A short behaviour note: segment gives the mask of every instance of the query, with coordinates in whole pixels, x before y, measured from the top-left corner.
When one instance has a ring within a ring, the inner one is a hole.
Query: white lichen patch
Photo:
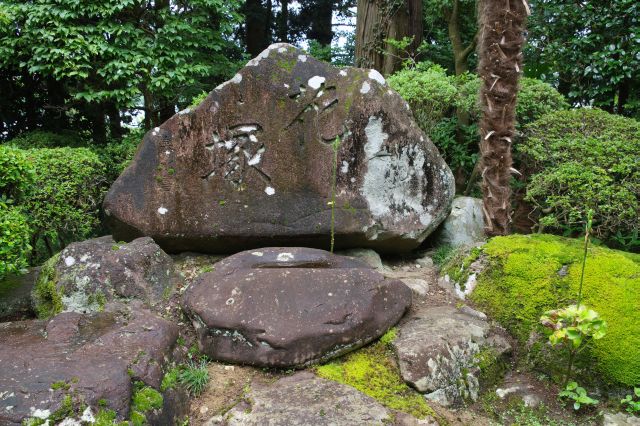
[[[66,266],[69,267],[73,266],[76,262],[75,258],[72,256],[67,256],[64,260]]]
[[[161,215],[163,215],[167,213],[168,211],[168,209],[164,207],[159,207],[157,210],[157,212]]]
[[[370,84],[366,81],[364,81],[360,89],[360,93],[365,94],[369,93],[369,92],[371,88]]]
[[[92,412],[91,407],[87,407],[83,412],[81,416],[80,420],[84,422],[94,423],[95,422],[95,418]]]
[[[241,82],[243,78],[241,74],[240,73],[236,73],[232,79],[231,78],[230,82],[236,84],[242,83]]]
[[[341,164],[341,166],[340,170],[342,174],[344,174],[348,173],[349,168],[349,164],[348,162],[343,160]]]
[[[376,81],[382,85],[385,85],[386,83],[385,79],[384,78],[377,70],[373,69],[371,69],[368,74],[369,78]]]
[[[252,252],[251,254],[254,256],[261,257],[265,254],[262,252]]]
[[[378,220],[393,218],[395,220],[410,219],[412,215],[417,218],[422,226],[427,226],[432,223],[433,217],[422,204],[424,196],[423,190],[426,186],[426,177],[418,175],[415,170],[423,169],[425,162],[425,153],[415,145],[407,145],[388,152],[383,147],[389,135],[384,132],[382,120],[377,117],[371,116],[365,130],[366,141],[364,149],[367,160],[367,170],[365,174],[360,192],[367,201],[370,210],[374,218]]]
[[[279,253],[276,258],[276,260],[280,262],[284,262],[289,261],[294,259],[294,255],[292,253],[286,252],[282,252],[284,253]]]
[[[274,45],[273,45],[268,48],[264,50],[256,57],[252,59],[248,62],[246,66],[257,66],[264,59],[268,58],[270,53],[270,49],[272,49]]]
[[[347,71],[343,70],[340,70],[338,74],[343,77],[347,76]]]
[[[30,417],[34,417],[39,419],[46,420],[51,414],[50,410],[46,409],[37,409],[34,407],[30,407]]]
[[[275,194],[275,189],[273,187],[269,186],[268,185],[265,189],[265,193],[270,196]]]
[[[300,54],[302,55],[298,55],[298,60],[301,62],[305,62],[307,61],[307,57],[308,56]]]
[[[190,108],[186,108],[178,112],[179,115],[183,115],[188,114],[192,111],[191,110]]]
[[[313,76],[315,77],[311,77],[308,81],[308,86],[315,90],[319,89],[321,86],[326,80],[326,78],[322,76]]]

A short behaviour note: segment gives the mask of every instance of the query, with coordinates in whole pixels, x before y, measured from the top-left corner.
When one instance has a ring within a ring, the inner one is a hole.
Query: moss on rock
[[[582,239],[568,239],[555,236],[538,234],[529,236],[517,235],[492,238],[481,250],[488,264],[478,277],[478,284],[471,297],[481,309],[504,325],[524,346],[533,331],[542,332],[538,319],[545,311],[575,303],[581,273],[583,243]],[[636,321],[640,309],[640,255],[598,247],[590,247],[587,260],[584,283],[584,303],[599,313],[609,326],[606,337],[594,342],[590,352],[597,370],[606,381],[629,386],[640,384],[640,322]]]
[[[37,278],[32,295],[33,302],[36,313],[39,318],[44,319],[50,318],[63,310],[62,296],[57,287],[57,273],[55,267],[60,257],[59,252],[44,263]]]
[[[321,377],[339,382],[350,386],[375,399],[382,404],[389,408],[407,413],[419,418],[425,418],[429,416],[436,417],[435,413],[426,402],[423,396],[410,387],[403,381],[388,342],[392,341],[395,336],[394,328],[377,342],[361,350],[351,353],[332,362],[323,365],[316,368],[317,374]]]

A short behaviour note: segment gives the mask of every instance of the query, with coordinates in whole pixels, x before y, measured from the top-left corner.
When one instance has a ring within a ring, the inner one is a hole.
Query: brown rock
[[[95,408],[100,400],[105,400],[108,408],[115,410],[121,419],[127,416],[132,392],[132,381],[139,380],[150,386],[159,387],[162,376],[162,369],[178,336],[177,326],[143,309],[124,315],[111,312],[86,315],[75,313],[63,313],[48,321],[34,320],[0,324],[0,420],[0,424],[20,424],[23,419],[39,414],[52,414],[61,407],[64,397],[68,395],[82,399],[84,403]]]
[[[62,311],[69,311],[85,313],[101,311],[107,302],[114,300],[133,299],[141,300],[149,306],[153,306],[170,295],[175,284],[176,275],[172,259],[150,237],[139,238],[129,243],[116,243],[111,236],[107,236],[70,244],[59,254],[49,260],[40,271],[33,294],[33,299],[36,311],[42,319]]]
[[[332,171],[334,167],[333,141],[341,137],[337,161],[336,243],[338,248],[369,248],[389,252],[407,251],[418,246],[448,214],[454,193],[454,182],[452,174],[435,147],[415,124],[408,106],[376,71],[353,68],[340,69],[315,59],[286,43],[271,46],[250,62],[231,80],[219,86],[195,109],[182,111],[146,135],[132,164],[115,182],[106,197],[104,206],[116,238],[128,240],[141,235],[151,236],[167,252],[194,251],[220,253],[267,246],[305,246],[329,248]]]
[[[387,279],[362,262],[315,249],[301,248],[267,248],[235,254],[216,264],[215,271],[200,276],[184,293],[184,308],[192,319],[198,335],[200,348],[206,354],[216,360],[265,366],[299,366],[330,358],[357,348],[378,337],[399,320],[411,304],[411,290],[401,282]]]

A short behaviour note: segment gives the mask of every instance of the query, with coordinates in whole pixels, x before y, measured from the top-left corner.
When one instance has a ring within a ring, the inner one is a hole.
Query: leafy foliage
[[[634,387],[633,395],[629,394],[625,396],[625,398],[621,400],[621,404],[626,407],[626,411],[631,414],[640,414],[640,387]]]
[[[593,209],[597,220],[594,224],[594,236],[600,239],[612,241],[616,235],[621,238],[640,228],[640,131],[640,122],[593,109],[578,109],[547,114],[526,128],[527,136],[519,148],[531,177],[528,184],[526,199],[536,207],[541,228],[574,236],[582,228],[587,210]]]
[[[597,312],[585,306],[570,305],[564,308],[545,312],[540,321],[544,326],[553,330],[549,338],[552,345],[565,344],[569,345],[576,349],[578,348],[590,338],[597,340],[602,338],[606,333],[606,322],[600,318]]]
[[[527,60],[526,74],[558,85],[573,104],[591,105],[620,113],[638,114],[640,102],[640,4],[635,0],[620,0],[613,2],[586,0],[577,3],[571,0],[531,0],[532,14],[529,20],[529,37],[528,50],[524,53]]]
[[[28,190],[34,179],[34,173],[32,165],[28,162],[26,154],[22,150],[0,145],[0,202],[6,203],[10,200],[14,200]]]
[[[51,256],[55,250],[70,242],[79,240],[91,236],[99,224],[99,209],[105,189],[106,178],[104,165],[95,153],[86,148],[56,148],[52,149],[35,149],[26,151],[28,159],[33,165],[36,174],[35,183],[23,203],[24,210],[28,212],[29,223],[33,231],[32,244],[35,250],[35,257],[41,259]]]
[[[574,410],[578,410],[584,405],[596,405],[599,401],[588,396],[587,392],[584,388],[579,386],[577,382],[573,381],[568,383],[564,390],[559,393],[559,397],[570,399],[574,401],[573,406]]]
[[[0,201],[0,279],[10,273],[17,273],[27,266],[27,261],[31,248],[30,243],[31,231],[26,217],[19,208],[5,204]]]

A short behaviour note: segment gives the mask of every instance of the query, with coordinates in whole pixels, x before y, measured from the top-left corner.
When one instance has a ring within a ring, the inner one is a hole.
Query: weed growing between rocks
[[[395,337],[396,329],[391,329],[377,342],[362,349],[316,368],[316,373],[321,377],[339,382],[350,386],[375,399],[386,407],[407,413],[419,418],[434,417],[438,416],[426,402],[423,396],[411,388],[403,381],[393,355],[390,344]]]
[[[588,396],[586,390],[574,382],[569,382],[572,372],[573,363],[576,355],[587,347],[591,339],[598,340],[605,336],[607,327],[606,321],[602,320],[597,312],[581,305],[586,262],[588,253],[589,240],[593,218],[593,211],[589,211],[585,229],[584,250],[576,305],[571,305],[565,308],[548,311],[539,319],[542,325],[552,330],[549,340],[552,346],[561,345],[566,347],[569,353],[568,362],[563,384],[565,390],[558,396],[574,400],[573,406],[576,411],[583,405],[596,405],[598,401]]]

